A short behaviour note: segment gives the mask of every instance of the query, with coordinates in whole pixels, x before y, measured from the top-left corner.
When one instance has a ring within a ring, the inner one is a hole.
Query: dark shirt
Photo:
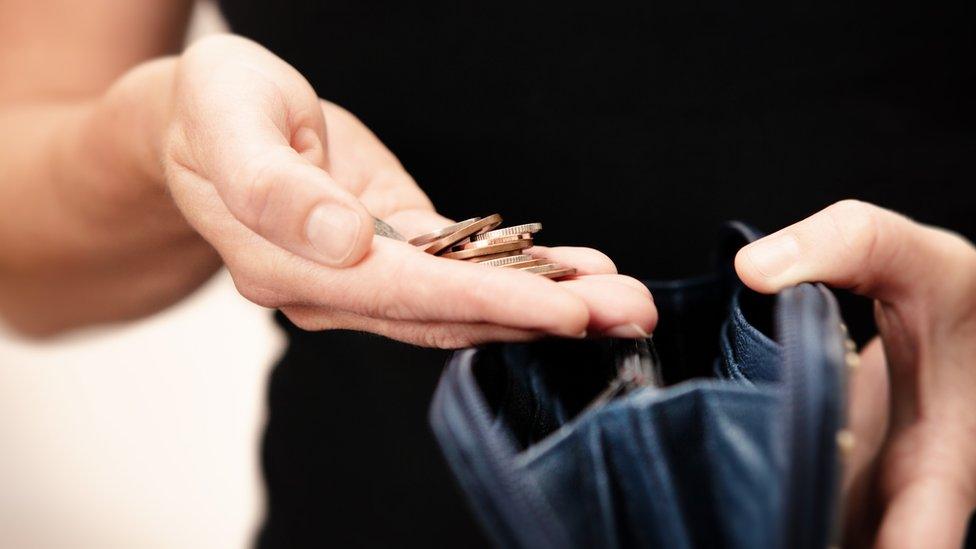
[[[704,269],[719,223],[735,217],[771,231],[841,199],[855,196],[976,238],[973,191],[976,180],[976,48],[972,9],[931,2],[900,8],[893,3],[692,1],[688,2],[387,2],[360,0],[225,0],[222,7],[234,31],[256,40],[296,67],[320,94],[357,114],[396,154],[444,215],[458,219],[499,212],[511,223],[543,221],[540,243],[594,246],[614,258],[622,272],[646,279],[686,275]],[[427,428],[426,408],[445,354],[345,332],[304,334],[282,321],[292,338],[290,349],[273,374],[263,459],[270,499],[269,517],[259,539],[265,546],[396,545],[471,546],[482,539],[445,469]],[[871,335],[870,316],[861,302],[850,313],[855,334],[861,341]]]

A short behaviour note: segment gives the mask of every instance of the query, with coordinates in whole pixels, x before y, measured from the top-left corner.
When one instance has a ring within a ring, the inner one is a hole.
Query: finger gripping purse
[[[507,547],[826,547],[836,531],[837,489],[840,467],[836,439],[844,424],[845,333],[833,295],[821,285],[803,284],[766,297],[743,289],[730,268],[733,251],[757,235],[746,226],[731,223],[718,251],[715,273],[682,281],[648,282],[661,317],[653,340],[572,341],[549,340],[526,344],[499,344],[457,351],[448,362],[430,407],[430,422],[447,461],[485,531],[497,545]]]

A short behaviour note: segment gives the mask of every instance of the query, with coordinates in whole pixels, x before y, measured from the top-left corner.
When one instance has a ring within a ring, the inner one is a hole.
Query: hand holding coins
[[[188,222],[209,243],[200,254],[216,250],[242,295],[261,306],[278,309],[294,324],[305,330],[345,329],[368,332],[427,347],[461,347],[491,341],[523,341],[544,336],[579,337],[584,333],[615,335],[614,327],[635,324],[645,331],[653,327],[655,311],[645,289],[637,281],[617,274],[613,262],[595,250],[573,247],[519,248],[518,235],[539,236],[523,229],[498,242],[484,241],[483,234],[501,228],[501,219],[475,219],[457,224],[439,215],[421,188],[377,137],[347,110],[313,96],[291,67],[251,42],[230,36],[199,42],[181,59],[175,101],[174,117],[164,145],[168,192]],[[549,258],[542,264],[526,263],[524,257],[511,260],[532,268],[555,262],[573,266],[579,272],[556,283],[512,268],[494,268],[475,263],[472,257],[511,253],[517,247],[520,253]],[[324,122],[308,146],[311,156],[286,146],[301,128],[292,113],[320,113]],[[185,256],[194,273],[215,268],[195,254]],[[405,240],[438,227],[445,227],[418,248]],[[242,100],[225,109],[228,89]],[[218,67],[226,78],[216,83],[207,77]],[[450,260],[433,255],[459,253],[467,258]],[[264,123],[269,119],[288,121],[284,127]],[[259,66],[260,74],[241,69]],[[270,93],[283,101],[265,101]],[[251,151],[268,151],[255,157]]]
[[[500,228],[503,219],[497,213],[488,216],[468,219],[419,236],[412,239],[408,243],[423,249],[427,253],[441,257],[477,263],[492,267],[512,268],[538,274],[553,279],[568,277],[576,274],[576,269],[543,259],[538,259],[522,253],[526,249],[533,246],[533,235],[542,229],[541,223],[531,223]]]

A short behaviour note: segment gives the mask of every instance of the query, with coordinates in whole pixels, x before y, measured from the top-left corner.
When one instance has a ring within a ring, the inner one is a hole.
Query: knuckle
[[[833,212],[849,217],[855,218],[868,216],[872,215],[874,211],[880,209],[869,203],[855,199],[844,199],[833,204],[827,209]]]
[[[276,179],[274,175],[275,163],[275,151],[268,152],[253,158],[243,164],[236,172],[231,180],[226,182],[230,191],[227,199],[229,208],[241,222],[260,233],[267,213],[277,191]]]
[[[826,211],[834,230],[838,234],[848,253],[860,260],[872,258],[878,247],[878,242],[883,234],[883,226],[886,218],[884,210],[871,204],[857,200],[847,199],[836,203],[830,207]]]
[[[218,33],[199,38],[186,48],[181,58],[192,63],[213,59],[217,60],[225,58],[227,54],[235,51],[253,48],[255,44],[249,40],[240,36],[226,33]]]

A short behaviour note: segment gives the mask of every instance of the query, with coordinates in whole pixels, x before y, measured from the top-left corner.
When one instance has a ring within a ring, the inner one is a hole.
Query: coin
[[[413,238],[408,241],[411,245],[419,246],[427,244],[452,233],[467,225],[480,219],[477,216],[436,230],[428,233],[423,234]]]
[[[480,263],[498,259],[506,258],[522,254],[520,249],[516,249],[503,252],[496,253],[470,258],[467,261],[475,263]]]
[[[526,268],[531,267],[539,266],[547,264],[549,261],[545,259],[532,259],[528,261],[515,263],[503,266],[506,268],[512,268],[521,270]]]
[[[520,250],[527,248],[531,246],[531,241],[519,240],[519,241],[500,243],[478,248],[452,252],[441,255],[441,257],[452,259],[469,259],[481,256],[492,255],[497,253]]]
[[[402,241],[406,239],[397,231],[395,229],[379,218],[373,217],[374,225],[374,234]]]
[[[481,262],[481,264],[496,267],[503,267],[527,262],[534,261],[536,259],[532,256],[519,253],[518,254],[501,258],[486,260]]]
[[[569,267],[554,263],[549,263],[544,265],[522,268],[521,270],[542,275],[552,279],[575,275],[577,271],[575,268]]]
[[[464,239],[472,235],[495,228],[502,222],[501,216],[497,214],[478,219],[470,223],[464,224],[462,223],[460,228],[453,232],[435,240],[426,245],[425,252],[432,254],[436,254]]]
[[[449,259],[480,263],[493,267],[512,268],[556,279],[577,274],[577,269],[522,253],[524,250],[533,246],[534,234],[542,229],[541,223],[531,223],[497,229],[503,220],[497,213],[486,217],[475,217],[413,238],[409,242],[429,253]],[[385,230],[377,219],[376,228],[379,235]]]
[[[531,234],[538,232],[542,229],[541,223],[530,223],[492,230],[476,235],[471,238],[472,241],[491,240],[496,238],[522,234],[526,233]]]
[[[532,241],[532,237],[531,234],[525,233],[514,235],[501,237],[489,240],[484,240],[463,242],[456,245],[451,248],[451,251],[456,251],[480,248],[495,244],[525,240]]]

